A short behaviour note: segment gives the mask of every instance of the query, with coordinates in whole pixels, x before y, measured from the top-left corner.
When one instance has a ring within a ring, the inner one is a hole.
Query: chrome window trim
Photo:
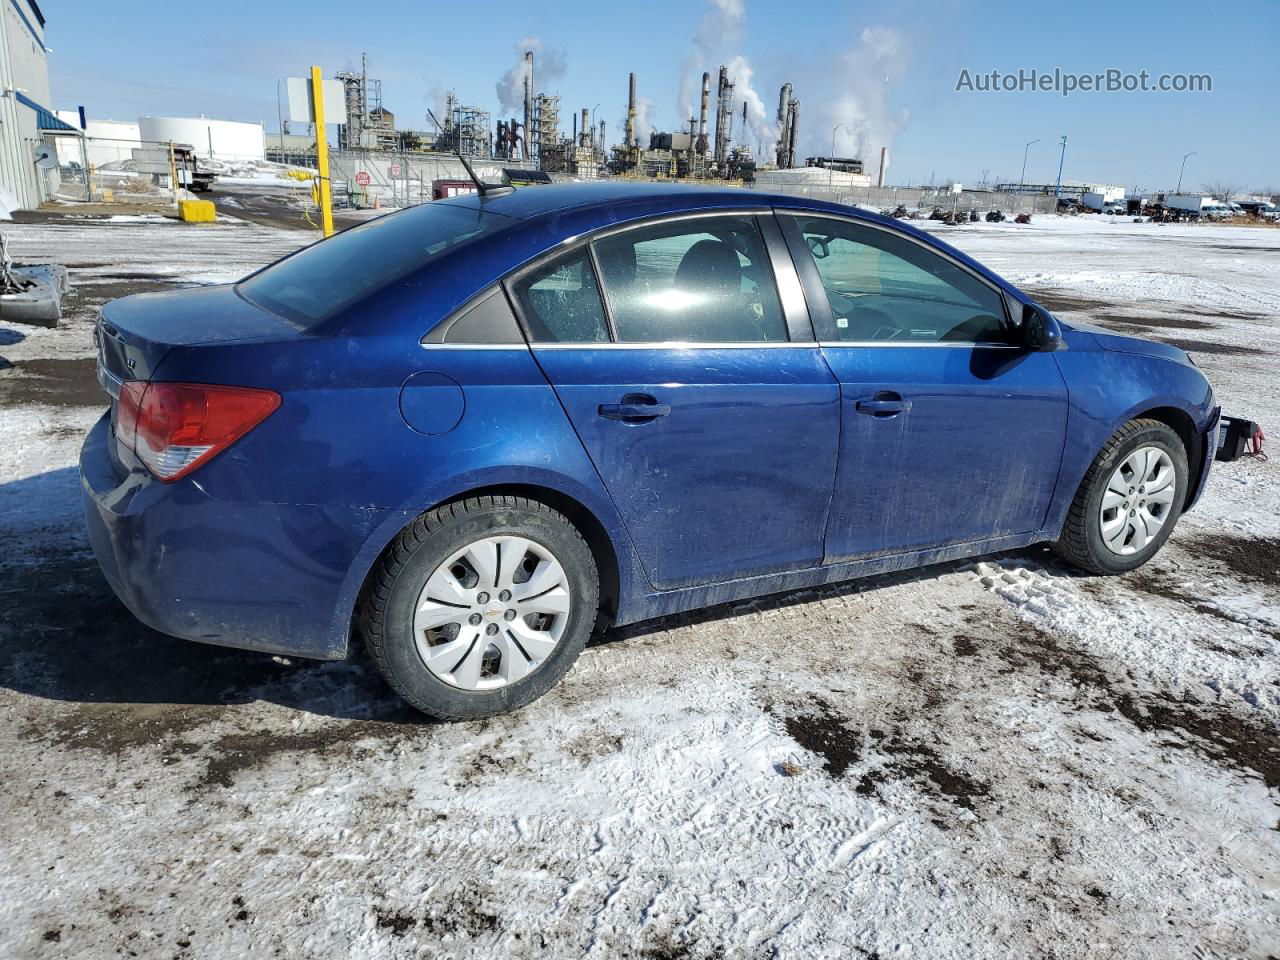
[[[1024,349],[1013,344],[984,341],[934,341],[930,342],[896,341],[867,341],[820,341],[819,345],[825,348],[830,347],[900,348],[992,349],[1019,350]]]
[[[498,343],[482,344],[426,342],[419,341],[419,347],[428,350],[491,350],[514,351],[527,351],[530,346],[526,343]]]
[[[530,343],[531,350],[608,349],[635,350],[639,349],[658,350],[729,349],[792,349],[801,348],[816,349],[821,345],[815,341],[742,341],[720,342],[682,341],[664,341],[644,342],[631,341],[623,342]]]

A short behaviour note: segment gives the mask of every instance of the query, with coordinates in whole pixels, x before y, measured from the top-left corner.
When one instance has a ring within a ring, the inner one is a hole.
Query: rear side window
[[[619,342],[749,342],[786,341],[788,337],[766,248],[754,217],[747,216],[718,216],[674,221],[625,231],[599,240],[594,245],[607,298]]]
[[[601,299],[587,249],[583,247],[543,265],[521,277],[513,285],[513,291],[521,306],[528,328],[530,339],[535,342],[568,343],[608,342],[609,333]]]
[[[429,202],[352,228],[298,252],[241,281],[236,288],[244,298],[308,330],[360,300],[415,271],[447,251],[510,225],[511,219],[471,207]]]
[[[961,267],[904,236],[836,219],[795,217],[826,291],[836,329],[833,338],[842,341],[944,342],[1006,343],[1007,339],[1003,298],[1000,293]]]

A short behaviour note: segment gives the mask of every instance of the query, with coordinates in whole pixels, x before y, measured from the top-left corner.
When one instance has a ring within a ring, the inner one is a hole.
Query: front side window
[[[764,242],[753,216],[720,216],[680,220],[629,230],[595,241],[594,249],[619,342],[755,342],[786,341],[788,336]]]
[[[834,338],[840,341],[943,342],[1008,343],[1002,295],[968,271],[910,239],[883,230],[831,218],[795,216],[796,221],[822,281],[835,323]]]
[[[513,285],[513,291],[520,304],[531,341],[543,343],[579,343],[608,342],[609,334],[599,291],[587,249],[583,247],[540,266],[519,278]]]

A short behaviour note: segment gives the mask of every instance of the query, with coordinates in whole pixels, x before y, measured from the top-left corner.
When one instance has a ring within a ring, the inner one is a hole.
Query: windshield
[[[240,281],[236,288],[242,297],[308,330],[367,296],[404,277],[445,252],[512,224],[512,219],[469,206],[430,202],[353,227],[293,254]]]

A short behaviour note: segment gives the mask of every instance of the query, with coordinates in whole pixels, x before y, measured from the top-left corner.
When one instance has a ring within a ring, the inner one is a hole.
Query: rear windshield
[[[353,227],[289,256],[242,280],[236,290],[248,300],[304,328],[311,328],[372,293],[405,276],[449,250],[512,224],[512,219],[471,207],[438,202],[430,202]]]

